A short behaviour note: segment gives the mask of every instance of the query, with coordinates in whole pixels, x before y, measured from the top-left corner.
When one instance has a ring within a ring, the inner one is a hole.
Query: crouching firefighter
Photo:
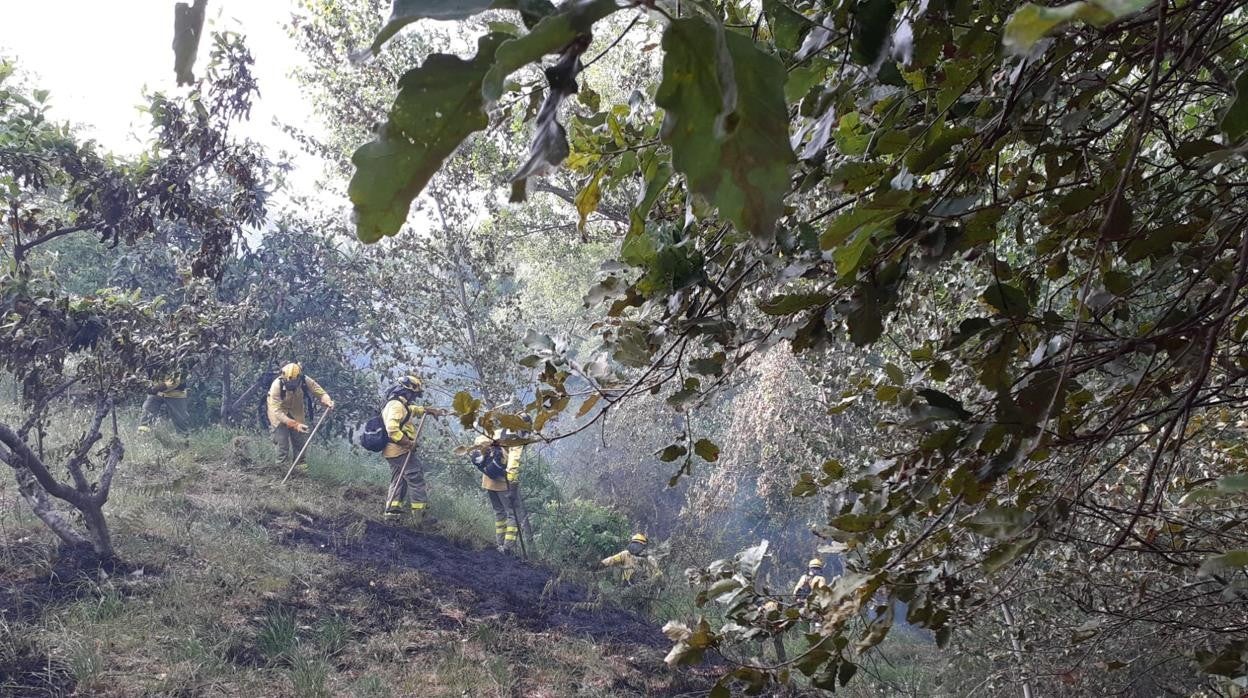
[[[809,561],[806,574],[802,575],[794,588],[793,593],[799,603],[804,605],[814,589],[827,587],[826,579],[823,575],[823,561],[819,558],[814,558]]]
[[[333,409],[334,402],[323,388],[312,378],[303,374],[301,364],[291,362],[282,367],[279,374],[271,384],[266,398],[267,412],[271,436],[276,448],[276,465],[284,467],[303,450],[310,429],[308,425],[310,404],[305,404],[307,396],[315,396],[325,408]],[[307,469],[306,460],[302,459],[298,466],[304,473]]]
[[[809,632],[816,632],[819,626],[817,619],[818,611],[809,607],[808,603],[812,592],[816,589],[827,588],[827,583],[823,573],[823,561],[819,558],[814,558],[809,561],[807,571],[799,580],[795,586],[793,591],[801,615],[807,619]]]
[[[413,524],[431,524],[436,521],[427,514],[428,490],[422,463],[415,453],[419,420],[426,415],[437,416],[445,415],[447,411],[416,403],[423,395],[423,384],[419,378],[409,375],[400,379],[387,395],[381,416],[388,439],[382,453],[390,467],[392,485],[388,493],[384,517],[388,520],[397,522],[407,510],[412,516]]]
[[[139,433],[149,432],[163,410],[167,413],[174,427],[179,434],[186,434],[190,428],[190,418],[187,405],[188,401],[187,384],[182,375],[174,374],[151,382],[147,390],[148,395],[142,406]]]
[[[658,575],[659,571],[657,562],[647,554],[648,537],[643,533],[637,533],[632,536],[625,550],[602,560],[600,564],[605,567],[622,567],[621,580],[626,586],[632,584],[634,574],[640,570],[645,569],[653,576]]]
[[[469,454],[472,463],[482,474],[481,486],[493,510],[495,519],[496,546],[500,552],[514,554],[520,535],[518,508],[518,490],[512,483],[510,467],[504,465],[507,459],[504,449],[495,441],[486,436],[482,435],[477,437]]]

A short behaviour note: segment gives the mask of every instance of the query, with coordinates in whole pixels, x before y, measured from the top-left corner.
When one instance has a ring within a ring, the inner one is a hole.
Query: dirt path
[[[657,650],[666,650],[667,641],[657,627],[634,613],[606,604],[593,604],[585,589],[566,582],[556,582],[549,570],[492,549],[472,550],[435,534],[417,531],[403,526],[389,526],[369,520],[349,519],[330,520],[306,518],[293,528],[277,527],[281,543],[313,547],[384,574],[388,568],[405,568],[420,572],[437,598],[453,598],[474,616],[510,616],[530,631],[557,630],[567,634],[587,637],[602,643],[637,645]]]

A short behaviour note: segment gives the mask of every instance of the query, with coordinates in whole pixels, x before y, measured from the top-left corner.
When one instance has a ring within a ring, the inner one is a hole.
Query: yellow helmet
[[[824,565],[822,560],[819,558],[812,558],[808,564],[808,568],[815,569],[822,569]]]
[[[419,377],[412,375],[406,375],[397,382],[398,386],[406,389],[419,392],[423,390],[423,383]]]
[[[301,374],[301,365],[298,363],[292,362],[283,366],[281,370],[281,375],[282,379],[288,382],[293,381],[299,378]]]
[[[636,542],[644,545],[648,544],[648,540],[647,536],[643,533],[638,533],[631,536],[630,542]]]

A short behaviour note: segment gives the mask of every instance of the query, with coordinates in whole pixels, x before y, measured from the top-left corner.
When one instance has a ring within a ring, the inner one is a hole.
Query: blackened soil
[[[114,558],[102,559],[89,548],[61,547],[50,570],[31,576],[28,569],[39,565],[17,564],[8,572],[0,570],[0,621],[8,623],[25,623],[37,618],[47,608],[70,602],[92,592],[104,577],[130,574],[133,568]],[[44,559],[47,554],[46,546],[11,546],[3,551],[3,559],[16,559],[31,562]]]
[[[66,668],[58,662],[50,661],[46,655],[29,646],[0,648],[0,696],[10,696],[27,698],[68,696],[74,693],[75,683]]]
[[[383,578],[388,569],[409,569],[418,571],[430,586],[430,600],[453,599],[474,617],[507,616],[530,631],[554,630],[604,643],[640,645],[656,649],[666,647],[666,640],[656,627],[636,614],[608,604],[588,604],[591,600],[584,589],[566,582],[555,582],[552,571],[491,549],[473,551],[438,535],[366,520],[361,536],[357,519],[328,520],[302,516],[299,526],[292,529],[279,529],[282,543],[313,547],[353,563],[359,574],[352,586],[355,593],[386,593],[384,589],[366,586],[369,579]],[[386,599],[383,605],[402,608],[397,601]],[[346,530],[354,521],[355,531]],[[412,600],[404,599],[410,608]]]

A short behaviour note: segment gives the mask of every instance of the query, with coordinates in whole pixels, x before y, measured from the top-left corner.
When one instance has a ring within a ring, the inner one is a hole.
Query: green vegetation
[[[216,30],[199,0],[176,11],[174,88],[146,95],[138,152],[119,156],[51,117],[50,96],[9,59],[0,62],[0,460],[20,506],[1,510],[0,683],[105,693],[544,694],[840,692],[851,695],[1241,695],[1247,680],[1248,464],[1241,413],[1248,404],[1248,200],[1242,175],[1248,136],[1248,10],[1240,3],[1084,0],[1059,5],[951,0],[290,0],[296,81],[312,113],[278,109],[283,128],[325,166],[319,187],[355,208],[350,220],[330,196],[288,189],[284,156],[241,135],[260,92],[245,36]],[[433,413],[420,440],[440,535],[377,523],[388,469],[349,440],[402,375],[419,375]],[[301,480],[278,487],[271,444],[253,427],[270,368],[295,360],[337,403]],[[535,568],[490,549],[495,527],[463,450],[480,435],[526,449],[521,485],[535,528],[526,547],[551,567]],[[178,392],[184,378],[196,432],[137,434],[132,416],[144,393]],[[649,536],[646,560],[635,584],[619,585],[598,563],[639,531]],[[828,585],[792,586],[814,555],[825,557]]]
[[[3,532],[4,652],[40,659],[23,663],[0,657],[0,668],[27,667],[29,672],[3,675],[0,694],[71,690],[99,695],[218,693],[233,695],[462,695],[504,695],[535,690],[554,695],[639,695],[666,692],[673,678],[659,668],[662,648],[598,642],[568,630],[528,628],[506,613],[477,614],[478,599],[438,584],[435,570],[382,575],[312,546],[285,543],[283,535],[314,519],[351,520],[360,537],[383,496],[386,476],[375,455],[338,446],[313,448],[309,475],[282,488],[269,465],[271,445],[253,433],[214,428],[192,434],[189,448],[165,449],[156,438],[132,440],[109,510],[123,565],[99,574],[89,566],[72,576],[30,512],[6,507],[0,515]],[[477,493],[449,486],[439,476],[433,510],[469,550],[493,538],[490,514]],[[130,433],[134,423],[123,415],[123,430]],[[14,619],[8,612],[24,608],[30,611]]]

